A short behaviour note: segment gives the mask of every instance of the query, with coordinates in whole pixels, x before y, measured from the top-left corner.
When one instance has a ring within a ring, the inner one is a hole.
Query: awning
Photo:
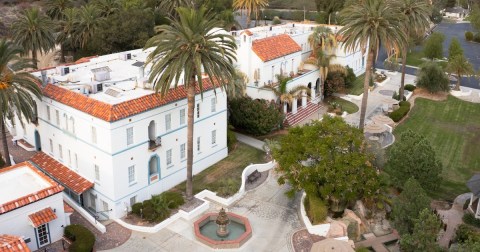
[[[17,236],[3,234],[1,235],[0,236],[0,251],[17,252],[29,252],[31,251],[22,238]]]
[[[52,208],[49,207],[29,215],[30,222],[34,228],[36,228],[41,225],[45,224],[52,221],[53,219],[54,221],[57,217],[55,213],[52,209]]]
[[[32,157],[31,161],[37,165],[39,169],[43,171],[53,179],[75,193],[79,195],[86,191],[94,186],[94,183],[88,180],[64,165],[42,152],[39,152]]]

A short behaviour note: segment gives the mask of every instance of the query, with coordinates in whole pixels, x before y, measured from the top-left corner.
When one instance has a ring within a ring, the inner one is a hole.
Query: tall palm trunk
[[[374,56],[375,52],[374,45],[369,44],[369,47],[367,59],[366,70],[365,74],[364,87],[363,96],[361,106],[359,129],[363,130],[365,122],[365,119],[367,106],[369,87],[370,80],[372,75],[372,69],[374,61]]]
[[[195,78],[192,78],[191,83],[187,88],[187,103],[188,101],[187,108],[188,112],[187,131],[187,170],[186,191],[186,195],[187,201],[191,201],[193,198],[193,151],[194,116],[195,100]]]
[[[250,28],[251,20],[251,11],[249,10],[246,11],[247,17],[246,24],[247,28],[246,26],[247,29]]]
[[[462,77],[460,72],[457,72],[457,82],[455,88],[456,91],[460,91],[461,81],[461,79]]]
[[[32,59],[35,69],[38,69],[38,63],[37,56],[37,52],[36,48],[33,48],[32,53]]]
[[[2,119],[0,124],[0,128],[2,137],[2,150],[5,163],[6,166],[11,166],[11,164],[9,152],[7,138],[6,133],[6,129],[5,124],[3,119]]]
[[[406,69],[406,62],[407,52],[407,48],[405,47],[403,51],[402,64],[401,84],[399,91],[399,100],[402,101],[403,101],[404,93],[405,77]]]

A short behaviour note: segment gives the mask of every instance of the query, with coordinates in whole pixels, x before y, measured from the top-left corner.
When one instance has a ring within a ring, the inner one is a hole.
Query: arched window
[[[149,180],[149,184],[153,183],[159,180],[160,164],[159,156],[155,155],[151,157],[148,164]]]
[[[70,125],[70,130],[74,135],[75,133],[75,121],[73,117],[71,115],[69,121]],[[67,128],[68,130],[68,125]]]

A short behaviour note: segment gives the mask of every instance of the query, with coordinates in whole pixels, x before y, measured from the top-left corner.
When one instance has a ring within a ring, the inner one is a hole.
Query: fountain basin
[[[225,237],[219,237],[216,233],[217,226],[215,220],[217,219],[218,213],[209,213],[204,215],[198,220],[194,224],[194,228],[196,239],[206,245],[216,249],[222,249],[237,248],[241,247],[244,243],[250,239],[252,235],[252,230],[248,219],[242,216],[232,213],[228,212],[227,214],[230,221],[228,228],[230,229],[230,233]]]

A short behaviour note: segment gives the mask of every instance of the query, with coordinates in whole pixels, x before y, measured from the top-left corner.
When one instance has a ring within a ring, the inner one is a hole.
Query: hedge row
[[[401,101],[399,104],[400,107],[396,110],[390,113],[389,116],[394,122],[398,122],[409,112],[411,104],[407,101]]]
[[[404,87],[404,89],[409,91],[412,92],[416,89],[416,86],[415,86],[411,84],[406,84]]]
[[[462,219],[465,223],[476,227],[479,228],[480,228],[480,219],[475,218],[474,214],[470,213],[468,213],[464,215]]]
[[[65,227],[64,232],[65,237],[74,242],[70,245],[69,250],[71,252],[92,252],[95,241],[95,237],[93,233],[89,230],[83,226],[79,225],[70,225]]]

